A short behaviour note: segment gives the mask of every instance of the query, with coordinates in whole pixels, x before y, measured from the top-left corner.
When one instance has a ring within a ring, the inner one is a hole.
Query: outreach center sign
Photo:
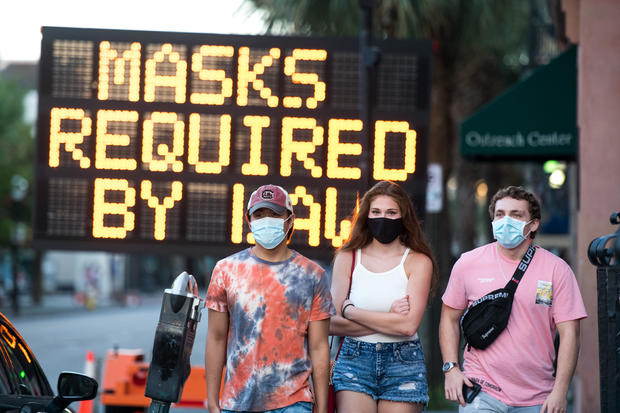
[[[560,147],[565,146],[569,146],[574,142],[575,136],[570,133],[559,133],[555,132],[549,133],[543,133],[537,130],[533,130],[525,135],[520,132],[510,135],[492,134],[488,133],[482,134],[477,131],[470,131],[465,136],[465,144],[470,147],[475,148],[540,148],[545,149],[551,146]]]
[[[573,47],[554,59],[547,65],[535,71],[529,76],[480,109],[461,124],[461,152],[464,157],[490,159],[575,159],[577,150],[576,101],[576,48]]]

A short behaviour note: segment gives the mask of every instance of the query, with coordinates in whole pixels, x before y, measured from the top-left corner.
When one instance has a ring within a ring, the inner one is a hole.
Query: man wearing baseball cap
[[[276,411],[280,413],[327,412],[329,361],[328,331],[330,317],[335,313],[325,272],[319,265],[287,246],[292,233],[295,216],[289,195],[281,186],[263,185],[253,192],[247,205],[246,218],[256,242],[253,246],[219,261],[213,271],[206,299],[206,305],[209,310],[206,356],[206,369],[208,408],[210,413],[247,411],[258,412]],[[224,366],[226,371],[220,398],[221,380]]]

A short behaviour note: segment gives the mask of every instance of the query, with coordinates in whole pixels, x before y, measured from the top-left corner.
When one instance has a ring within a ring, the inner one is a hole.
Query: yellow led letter
[[[208,93],[194,92],[190,94],[190,102],[197,104],[223,105],[226,98],[232,96],[233,86],[233,82],[231,78],[226,77],[226,70],[212,69],[207,69],[203,68],[203,57],[232,57],[235,49],[231,46],[220,46],[202,45],[199,52],[192,54],[192,64],[191,68],[192,72],[198,73],[198,78],[203,81],[220,82],[220,93]]]
[[[107,132],[108,124],[110,121],[137,123],[138,119],[138,112],[134,111],[104,110],[99,110],[97,116],[95,167],[99,169],[126,170],[134,170],[138,167],[136,159],[120,158],[109,158],[107,155],[107,146],[130,146],[130,136],[123,134],[110,134]]]
[[[81,149],[76,148],[76,145],[84,144],[84,137],[92,134],[92,120],[86,116],[84,110],[80,109],[62,108],[52,108],[50,115],[50,131],[49,154],[48,163],[50,167],[58,167],[60,164],[60,145],[64,144],[66,151],[71,153],[73,159],[79,162],[80,168],[85,169],[90,167],[90,159],[86,157]],[[63,120],[77,120],[81,122],[79,132],[63,132],[61,129],[61,124]]]
[[[176,201],[178,201],[182,199],[183,184],[179,181],[173,181],[171,187],[171,195],[163,199],[162,203],[159,203],[159,199],[155,196],[152,195],[152,183],[148,179],[141,182],[141,191],[140,195],[142,199],[147,201],[148,207],[154,210],[154,238],[157,240],[164,240],[166,236],[166,211],[173,208]]]
[[[292,171],[292,157],[294,152],[296,155],[296,159],[303,163],[304,167],[311,172],[312,177],[317,178],[322,177],[322,168],[315,165],[315,160],[308,155],[314,153],[317,146],[323,145],[323,128],[316,125],[316,119],[310,118],[301,118],[285,117],[282,119],[281,156],[281,163],[280,172],[281,176],[290,176]],[[312,142],[302,141],[293,141],[293,131],[296,129],[308,129],[312,130]]]
[[[127,232],[133,231],[135,226],[135,214],[128,209],[135,206],[136,196],[136,192],[134,188],[129,187],[129,182],[125,179],[112,179],[96,178],[94,182],[93,221],[93,237],[98,238],[114,238],[121,239],[126,238]],[[106,202],[104,194],[108,191],[119,191],[124,193],[124,201],[119,203]],[[121,215],[123,218],[123,225],[119,227],[114,227],[106,226],[104,221],[105,215]]]
[[[181,59],[179,52],[173,52],[172,45],[168,43],[162,45],[161,49],[153,54],[153,57],[146,60],[145,67],[145,91],[144,100],[147,102],[155,102],[155,93],[156,87],[165,87],[174,88],[175,92],[174,102],[179,103],[185,103],[186,85],[187,62]],[[161,75],[157,74],[157,64],[165,62],[171,64],[175,67],[175,73],[172,75]]]
[[[325,239],[331,239],[332,245],[337,248],[342,246],[343,242],[348,238],[351,231],[352,223],[350,220],[344,219],[340,222],[340,232],[338,236],[336,233],[337,209],[337,189],[332,187],[326,188],[325,211]]]
[[[189,134],[188,157],[188,164],[194,165],[197,173],[220,174],[223,166],[228,166],[230,162],[231,123],[231,115],[225,114],[220,116],[219,149],[218,161],[199,161],[200,137],[200,122],[201,114],[194,113],[189,116]]]
[[[327,57],[327,51],[320,49],[294,49],[291,56],[287,56],[284,60],[284,71],[285,75],[290,76],[293,83],[311,85],[315,88],[313,96],[306,99],[306,107],[310,109],[315,109],[318,102],[324,101],[326,96],[326,86],[325,82],[320,81],[317,73],[302,73],[296,72],[296,61],[300,60],[319,61],[325,61]],[[301,97],[283,97],[283,106],[289,108],[297,108],[301,107],[302,101]]]
[[[237,244],[242,242],[243,236],[244,215],[245,211],[244,198],[244,185],[239,183],[235,183],[232,188],[233,193],[232,196],[232,205],[231,228],[231,242]]]
[[[244,126],[250,127],[250,145],[249,162],[242,164],[241,171],[243,175],[249,175],[266,176],[269,170],[268,165],[261,162],[262,136],[262,129],[268,127],[270,124],[270,118],[267,116],[245,116],[243,120]]]
[[[103,41],[100,43],[99,56],[98,100],[109,100],[110,78],[110,66],[113,67],[112,85],[117,86],[128,84],[128,100],[136,103],[139,99],[141,45],[137,42],[131,43],[128,50],[124,50],[120,57],[118,50],[111,48],[110,41]],[[128,76],[125,69],[126,65],[129,65]]]
[[[417,131],[409,129],[409,123],[405,121],[376,121],[375,126],[374,157],[373,178],[377,180],[407,181],[407,175],[415,172],[416,150]],[[399,133],[405,135],[404,168],[400,169],[385,169],[385,155],[386,137],[387,133]]]
[[[328,141],[327,164],[326,174],[328,178],[343,179],[360,179],[361,175],[361,169],[357,167],[340,167],[338,163],[338,159],[340,155],[361,155],[362,151],[362,145],[358,143],[343,143],[339,141],[341,131],[361,131],[363,127],[362,120],[346,119],[329,119],[328,130]]]
[[[321,212],[321,204],[314,202],[314,197],[310,194],[307,194],[305,186],[296,186],[294,194],[290,194],[291,201],[293,205],[298,205],[300,200],[303,205],[309,208],[309,218],[301,218],[295,217],[294,226],[295,230],[308,230],[308,244],[311,246],[318,246],[320,242]]]
[[[176,159],[184,154],[184,122],[177,119],[177,113],[153,112],[150,119],[144,120],[143,129],[142,154],[142,163],[147,164],[150,171],[167,171],[170,166],[174,173],[183,171],[183,161]],[[173,128],[173,135],[172,150],[171,152],[168,144],[161,144],[157,145],[157,154],[164,159],[154,159],[154,138],[155,124],[171,124]]]
[[[237,105],[242,106],[247,106],[248,102],[248,91],[249,83],[252,83],[253,89],[259,92],[260,97],[266,101],[269,107],[278,107],[278,97],[271,94],[271,89],[264,86],[264,81],[257,76],[264,74],[265,68],[273,65],[273,59],[280,59],[280,49],[276,48],[270,49],[269,54],[262,57],[260,62],[254,64],[252,70],[250,70],[250,49],[247,47],[239,47],[238,68],[237,95]]]

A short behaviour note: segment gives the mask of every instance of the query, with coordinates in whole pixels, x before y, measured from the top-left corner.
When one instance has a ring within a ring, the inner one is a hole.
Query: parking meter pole
[[[181,397],[183,386],[191,371],[190,358],[195,336],[197,325],[200,320],[201,312],[204,307],[204,302],[200,299],[196,282],[193,276],[183,272],[175,280],[171,288],[165,290],[158,324],[154,339],[152,360],[149,369],[145,391],[145,396],[152,399],[149,409],[150,413],[167,413],[171,403],[178,402]]]
[[[156,400],[152,400],[150,405],[149,408],[149,413],[168,413],[170,408],[170,402],[163,402]]]
[[[594,239],[590,244],[588,250],[588,257],[591,263],[597,267],[598,322],[599,340],[600,384],[601,411],[608,412],[617,412],[620,407],[620,394],[617,390],[620,377],[620,301],[619,297],[620,291],[620,228],[614,233]],[[614,212],[609,219],[612,225],[620,225],[620,212]]]

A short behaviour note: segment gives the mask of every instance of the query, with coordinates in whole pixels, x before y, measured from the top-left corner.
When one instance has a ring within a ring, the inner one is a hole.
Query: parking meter
[[[190,359],[197,326],[201,316],[201,312],[204,307],[204,302],[200,299],[195,278],[184,271],[174,281],[171,288],[165,290],[158,324],[154,339],[152,360],[149,369],[145,392],[145,396],[153,399],[148,412],[159,413],[164,413],[168,411],[171,403],[179,401],[182,393],[183,386],[191,370]]]

